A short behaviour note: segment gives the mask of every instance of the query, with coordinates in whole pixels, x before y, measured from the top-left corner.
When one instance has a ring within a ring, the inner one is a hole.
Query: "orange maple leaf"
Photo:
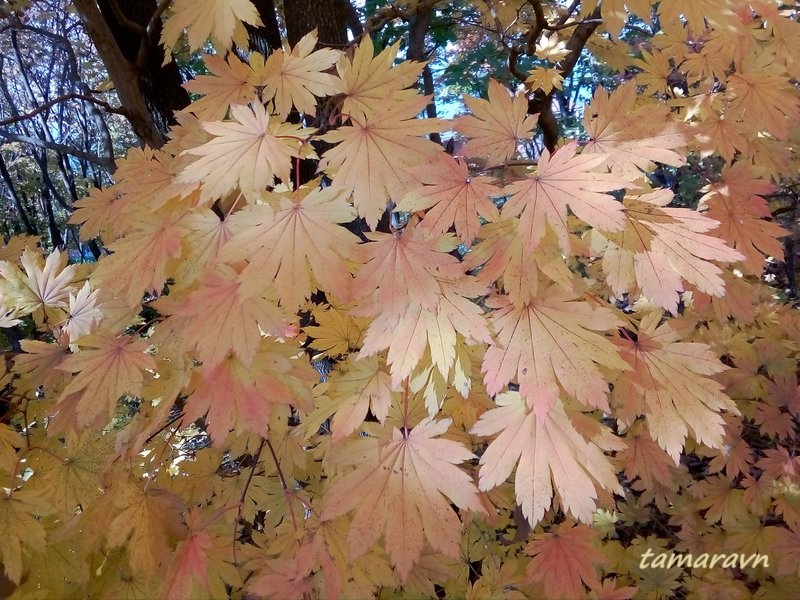
[[[246,294],[242,290],[245,284],[241,274],[228,265],[217,263],[204,272],[200,279],[200,287],[182,301],[166,296],[153,304],[164,314],[173,314],[157,334],[167,341],[171,338],[184,349],[196,349],[204,365],[212,366],[222,361],[232,352],[246,365],[250,364],[260,344],[263,332],[279,337],[283,335],[283,314],[272,297],[272,292],[269,288]],[[181,331],[179,336],[172,335],[171,331]]]
[[[565,598],[569,600],[586,596],[584,584],[593,589],[600,587],[600,581],[597,575],[597,566],[607,562],[607,558],[597,548],[598,534],[593,530],[584,524],[571,524],[565,521],[554,527],[552,531],[534,534],[533,539],[525,548],[525,553],[533,557],[526,569],[526,574],[529,579],[542,582],[548,598]]]
[[[772,256],[782,261],[784,248],[779,238],[786,236],[788,232],[777,224],[763,219],[772,217],[769,205],[762,195],[773,191],[774,187],[770,182],[757,179],[752,166],[741,160],[732,166],[724,168],[719,181],[705,186],[701,191],[706,192],[700,202],[709,208],[705,215],[719,222],[718,226],[708,233],[726,241],[745,256],[741,266],[748,275],[760,276],[764,269],[766,256]]]
[[[427,344],[433,366],[446,378],[455,362],[458,333],[470,342],[490,343],[491,337],[482,309],[474,302],[468,299],[485,295],[486,290],[483,285],[466,279],[458,284],[439,282],[441,293],[436,310],[431,310],[415,302],[410,303],[407,310],[399,319],[393,315],[378,315],[370,325],[359,356],[370,356],[388,347],[387,363],[391,365],[392,385],[397,386],[410,375],[422,358]]]
[[[354,560],[369,551],[382,534],[392,562],[403,581],[407,580],[415,563],[419,561],[425,538],[435,550],[452,557],[458,557],[461,524],[450,503],[461,509],[484,513],[477,490],[470,477],[455,465],[475,456],[458,442],[435,437],[446,433],[451,419],[436,421],[425,419],[410,431],[394,429],[391,440],[381,440],[364,455],[363,446],[375,441],[354,441],[353,449],[360,455],[359,466],[353,471],[336,480],[325,496],[322,517],[326,522],[356,509],[347,539],[350,559]]]
[[[596,508],[597,493],[595,483],[605,489],[622,494],[622,489],[617,480],[616,469],[594,442],[588,442],[579,434],[570,421],[559,399],[542,419],[528,409],[519,392],[510,391],[499,394],[494,398],[498,407],[483,413],[470,432],[475,435],[488,436],[499,434],[489,445],[480,460],[479,489],[486,491],[498,486],[506,480],[516,464],[515,487],[516,499],[529,523],[533,526],[540,521],[552,505],[554,483],[563,509],[585,523],[590,523]]]
[[[235,429],[261,435],[269,429],[273,405],[278,403],[295,406],[307,412],[313,408],[311,386],[319,380],[319,375],[306,361],[297,358],[298,348],[290,343],[281,343],[272,338],[264,338],[258,351],[246,366],[236,355],[229,355],[223,360],[207,367],[203,365],[197,372],[196,384],[184,410],[187,423],[206,416],[207,430],[216,446],[224,445],[229,432]]]
[[[351,222],[357,215],[339,191],[331,187],[319,189],[314,181],[292,195],[280,195],[277,210],[265,205],[255,205],[238,212],[231,217],[230,224],[233,236],[222,251],[222,260],[230,262],[248,260],[249,264],[242,272],[245,292],[254,285],[260,285],[262,281],[273,281],[281,305],[291,312],[300,307],[318,286],[336,298],[346,298],[349,293],[351,277],[345,262],[354,252],[359,238],[337,224]]]
[[[472,98],[465,95],[464,101],[473,114],[459,117],[453,120],[453,126],[457,132],[470,138],[469,142],[461,149],[461,154],[468,157],[486,157],[490,164],[500,164],[515,156],[519,143],[530,138],[538,119],[538,115],[527,115],[528,101],[524,94],[511,95],[506,86],[493,79],[489,79],[488,100]]]
[[[615,338],[615,343],[630,366],[630,371],[622,375],[615,386],[615,394],[620,394],[627,406],[622,409],[628,420],[637,414],[645,414],[651,434],[663,449],[677,462],[689,429],[693,432],[695,439],[713,448],[722,447],[724,431],[724,422],[719,412],[725,410],[733,414],[739,414],[737,407],[722,391],[723,385],[705,376],[719,373],[727,369],[707,345],[700,343],[679,342],[680,337],[667,322],[659,326],[661,311],[653,311],[643,317],[635,341],[631,339]]]
[[[410,304],[418,304],[434,312],[439,304],[440,292],[439,279],[456,280],[464,276],[464,271],[457,259],[446,252],[456,247],[451,239],[428,235],[424,230],[413,223],[409,223],[405,228],[392,234],[380,233],[367,233],[366,237],[374,242],[360,245],[355,252],[355,259],[363,264],[356,276],[352,291],[354,297],[363,298],[357,314],[362,315],[382,315],[386,318],[398,318],[403,315]]]
[[[145,293],[161,294],[171,268],[183,252],[182,241],[187,232],[181,225],[181,210],[175,210],[168,206],[157,212],[137,212],[136,217],[128,219],[131,225],[125,236],[107,246],[114,252],[109,256],[103,257],[92,274],[92,282],[98,282],[92,286],[100,290],[101,298],[121,297],[130,308],[140,304]]]
[[[591,102],[585,109],[583,123],[590,140],[583,149],[584,154],[605,154],[612,173],[630,181],[635,181],[654,168],[656,162],[679,167],[686,163],[685,158],[676,151],[685,149],[688,135],[671,119],[668,105],[661,106],[648,102],[636,108],[637,90],[635,83],[627,82],[609,93],[599,86]]]
[[[622,323],[609,308],[576,301],[576,294],[567,292],[556,285],[550,285],[528,302],[518,307],[511,304],[507,296],[497,296],[486,301],[487,305],[496,309],[488,318],[496,333],[494,342],[487,349],[482,366],[486,388],[490,395],[496,394],[516,376],[520,386],[520,392],[539,417],[543,418],[559,396],[561,388],[587,406],[608,409],[608,383],[597,365],[619,370],[627,370],[628,366],[619,356],[613,344],[604,336],[594,332],[603,332],[619,327]]]
[[[411,177],[405,168],[428,162],[443,151],[441,146],[421,137],[429,132],[441,130],[442,125],[438,120],[416,118],[431,99],[416,94],[404,100],[384,104],[384,108],[366,113],[354,112],[350,114],[350,124],[328,132],[321,139],[337,145],[324,153],[318,169],[333,177],[333,189],[344,191],[347,196],[352,195],[354,204],[359,214],[374,229],[386,208],[387,198],[400,199],[409,190]]]
[[[670,190],[658,190],[636,198],[627,198],[624,202],[624,229],[619,233],[601,233],[612,242],[603,255],[603,269],[615,294],[632,291],[636,283],[649,300],[675,314],[678,306],[678,294],[683,288],[682,279],[696,286],[700,291],[715,296],[722,296],[725,290],[721,269],[710,261],[735,262],[744,258],[741,253],[728,247],[723,240],[705,234],[716,226],[717,222],[693,210],[666,207],[672,197]]]
[[[477,236],[480,225],[479,215],[489,222],[499,220],[499,212],[491,198],[503,195],[502,189],[495,185],[492,178],[484,176],[472,176],[465,162],[459,161],[444,153],[439,153],[433,164],[413,167],[407,169],[422,186],[405,195],[397,204],[396,211],[411,212],[421,210],[427,210],[420,225],[435,234],[443,234],[454,224],[457,233],[464,243],[471,244]]]
[[[88,425],[102,427],[110,420],[116,410],[117,402],[124,393],[134,397],[141,394],[145,371],[155,371],[156,365],[152,357],[145,352],[150,343],[145,340],[139,340],[129,336],[116,336],[106,331],[102,331],[80,339],[81,351],[67,356],[57,369],[71,373],[78,373],[63,391],[57,402],[63,402],[71,396],[77,396],[77,423],[81,426]]]
[[[567,222],[568,208],[578,217],[593,227],[608,231],[617,231],[624,227],[623,205],[604,192],[630,187],[630,182],[610,174],[590,171],[606,161],[606,155],[586,154],[576,155],[577,142],[573,141],[551,154],[546,148],[542,153],[533,176],[511,184],[506,188],[506,192],[513,195],[504,205],[502,211],[504,216],[520,216],[519,225],[524,248],[529,252],[534,250],[546,233],[545,227],[548,223],[557,235],[564,253],[570,253]]]

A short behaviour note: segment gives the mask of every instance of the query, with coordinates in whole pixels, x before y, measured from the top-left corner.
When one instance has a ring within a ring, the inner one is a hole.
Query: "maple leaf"
[[[316,288],[323,289],[335,298],[346,298],[349,292],[351,276],[344,261],[354,253],[358,238],[338,224],[351,222],[357,214],[342,196],[341,192],[331,187],[321,189],[313,182],[298,191],[294,196],[282,195],[276,211],[271,206],[255,205],[238,212],[230,218],[230,227],[233,235],[221,253],[222,260],[229,262],[248,260],[249,264],[242,272],[245,294],[254,285],[260,285],[263,280],[272,281],[282,306],[291,312],[301,306]]]
[[[171,297],[163,297],[154,304],[162,313],[174,315],[168,320],[172,326],[182,332],[177,341],[183,349],[196,349],[205,365],[212,366],[222,361],[232,352],[246,365],[250,364],[261,342],[262,331],[274,336],[282,336],[284,330],[282,322],[283,314],[271,296],[271,289],[265,289],[249,294],[243,293],[242,289],[245,283],[240,273],[227,265],[218,263],[205,271],[200,279],[200,287],[182,301],[176,303]],[[161,332],[168,336],[168,327]]]
[[[333,177],[332,189],[343,191],[348,197],[352,194],[354,204],[359,214],[374,229],[380,217],[386,209],[386,198],[401,199],[409,188],[410,176],[406,171],[407,167],[426,163],[442,151],[441,146],[419,136],[441,129],[440,121],[433,119],[418,119],[417,115],[429,103],[429,98],[415,95],[402,101],[397,101],[369,113],[354,112],[350,114],[350,124],[322,135],[323,140],[337,145],[324,153],[317,169]]]
[[[77,201],[73,205],[75,209],[68,222],[73,225],[80,225],[80,238],[85,241],[97,237],[101,237],[109,241],[115,239],[120,232],[120,227],[124,221],[121,217],[130,207],[128,203],[120,201],[122,195],[120,190],[115,187],[109,187],[104,189],[92,188],[88,196]]]
[[[257,27],[262,25],[257,9],[250,0],[175,0],[172,7],[172,15],[165,21],[160,40],[169,51],[174,48],[183,30],[188,28],[188,39],[190,50],[198,50],[210,36],[216,45],[222,48],[229,48],[237,26],[242,21]]]
[[[387,363],[391,365],[392,385],[397,386],[412,373],[422,357],[427,343],[431,360],[443,377],[447,378],[456,358],[456,346],[459,334],[471,342],[489,343],[491,338],[482,309],[466,297],[478,297],[485,294],[485,288],[475,282],[465,281],[455,285],[440,282],[441,294],[436,309],[432,310],[413,302],[399,319],[393,315],[380,315],[369,325],[359,356],[370,356],[388,347]]]
[[[550,285],[528,302],[518,307],[513,305],[506,296],[495,296],[485,303],[496,310],[488,318],[496,333],[495,339],[486,351],[482,367],[486,389],[490,395],[496,394],[516,376],[520,386],[520,393],[541,419],[556,401],[561,389],[588,406],[608,409],[608,384],[597,365],[624,371],[628,368],[608,339],[594,331],[604,332],[623,324],[610,309],[575,300],[577,294],[568,292],[555,285]]]
[[[241,586],[241,579],[234,565],[233,549],[227,536],[212,530],[213,525],[220,522],[220,518],[227,508],[224,507],[207,516],[201,508],[193,507],[186,513],[187,537],[178,543],[165,580],[163,590],[163,597],[175,600],[189,600],[198,596],[198,588],[204,596],[215,598],[225,597],[226,593],[225,583],[235,587]]]
[[[772,52],[767,49],[757,55],[748,54],[746,60],[728,77],[727,92],[732,98],[728,109],[731,114],[743,120],[751,120],[770,133],[779,138],[785,138],[788,134],[790,125],[800,119],[800,102],[797,97],[795,88],[787,82],[784,67],[777,62]]]
[[[310,347],[321,352],[323,356],[334,358],[345,353],[350,349],[360,348],[363,332],[368,324],[368,320],[363,318],[358,319],[350,316],[344,310],[334,306],[323,308],[319,305],[315,305],[312,309],[312,314],[317,325],[304,327],[304,332],[311,337]]]
[[[455,465],[475,456],[458,442],[435,437],[445,433],[451,423],[450,419],[435,421],[427,418],[409,431],[394,429],[391,440],[386,440],[363,457],[355,470],[337,479],[325,495],[322,513],[323,520],[332,520],[355,509],[347,540],[351,561],[368,552],[383,533],[387,551],[402,580],[407,580],[415,563],[420,559],[424,538],[436,550],[450,557],[458,557],[461,524],[456,514],[450,506],[451,502],[461,509],[481,513],[485,512],[478,499],[477,490],[469,476]]]
[[[531,254],[524,250],[517,220],[513,218],[505,218],[495,223],[482,224],[479,235],[480,241],[476,243],[464,257],[463,264],[469,270],[476,270],[475,279],[490,286],[495,282],[507,293],[512,304],[519,307],[529,301],[537,295],[540,276],[540,271],[565,289],[571,289],[573,276],[564,260],[552,230],[548,231],[542,241]]]
[[[701,189],[705,194],[701,199],[701,205],[709,207],[705,215],[719,222],[718,226],[709,233],[723,239],[745,256],[741,266],[747,274],[758,276],[763,272],[765,257],[770,256],[782,259],[784,249],[779,239],[789,233],[777,224],[763,219],[772,216],[768,203],[761,195],[772,192],[774,188],[772,184],[766,181],[756,179],[752,167],[741,161],[724,169],[718,182],[710,184]]]
[[[739,414],[737,407],[722,391],[723,385],[705,376],[722,372],[727,369],[704,343],[678,342],[679,336],[667,322],[659,326],[660,311],[653,311],[643,317],[635,340],[619,338],[613,340],[632,369],[621,376],[615,387],[615,393],[620,393],[631,414],[646,414],[651,435],[677,463],[689,428],[693,433],[696,440],[713,448],[720,448],[723,442],[724,423],[719,411],[725,410],[733,414]]]
[[[46,502],[36,493],[26,490],[15,491],[10,493],[3,490],[0,494],[0,525],[4,533],[0,538],[0,560],[3,565],[6,576],[16,584],[20,583],[23,573],[23,548],[39,552],[44,551],[46,543],[46,532],[40,517],[53,511]]]
[[[313,116],[316,114],[316,97],[329,96],[342,92],[340,80],[325,72],[336,63],[342,52],[329,48],[323,48],[314,52],[318,38],[316,29],[301,38],[292,49],[276,49],[268,57],[258,82],[264,86],[263,100],[274,99],[275,111],[282,118],[286,118],[293,106],[300,112]]]
[[[601,586],[596,570],[597,566],[607,562],[607,558],[597,548],[597,533],[584,524],[572,524],[565,521],[556,526],[549,532],[533,534],[533,539],[525,548],[525,553],[533,557],[526,569],[526,574],[529,579],[542,582],[548,598],[577,598],[585,595],[584,584],[594,589]]]
[[[450,240],[430,236],[414,223],[409,223],[405,228],[391,234],[379,232],[365,234],[373,243],[358,245],[354,258],[363,264],[356,276],[352,291],[354,297],[363,298],[358,315],[382,314],[388,318],[398,318],[404,314],[409,304],[418,304],[434,312],[438,306],[440,296],[439,279],[457,279],[463,276],[463,271],[457,259],[446,252],[456,247]]]
[[[384,423],[391,403],[392,392],[391,377],[376,356],[357,359],[351,356],[344,367],[336,372],[329,381],[328,395],[335,403],[336,411],[331,421],[332,441],[335,443],[344,438],[361,426],[369,410],[380,423]]]
[[[102,259],[92,274],[93,287],[101,289],[103,300],[119,296],[130,308],[139,305],[145,293],[160,294],[163,290],[170,271],[176,259],[180,257],[183,251],[182,240],[186,233],[180,222],[181,214],[170,207],[166,207],[158,212],[138,212],[135,219],[130,219],[131,227],[124,237],[108,245],[113,254]],[[103,281],[102,289],[96,282]]]
[[[716,226],[717,222],[693,210],[665,207],[673,196],[669,190],[658,190],[637,198],[627,198],[624,202],[624,228],[621,233],[602,233],[617,247],[606,249],[603,259],[603,267],[613,291],[618,295],[631,290],[636,282],[648,299],[675,314],[677,310],[679,292],[682,288],[682,278],[694,285],[703,292],[715,296],[722,296],[725,290],[720,268],[710,261],[735,262],[744,258],[742,254],[726,246],[724,241],[704,234]]]
[[[305,139],[312,131],[298,125],[286,123],[270,116],[260,103],[246,105],[232,105],[230,109],[232,121],[202,122],[202,128],[213,136],[211,140],[199,146],[183,151],[201,158],[187,165],[176,179],[180,183],[202,182],[201,200],[221,198],[235,189],[237,185],[246,196],[256,195],[275,183],[276,176],[286,183],[290,181],[291,157],[308,156],[308,149],[301,150]]]
[[[376,56],[371,38],[367,33],[362,39],[354,51],[352,57],[342,56],[337,65],[337,70],[341,83],[341,91],[345,96],[341,112],[348,116],[357,113],[369,114],[386,107],[387,99],[393,102],[402,102],[418,95],[416,89],[410,89],[417,81],[424,65],[420,63],[405,61],[398,65],[394,64],[400,45],[399,41],[383,50]]]
[[[606,173],[597,173],[590,170],[605,162],[606,156],[602,155],[576,154],[577,142],[573,141],[551,154],[547,149],[543,150],[534,175],[506,187],[506,192],[513,195],[504,205],[502,211],[504,216],[520,216],[519,226],[524,249],[529,252],[534,250],[546,233],[546,222],[555,231],[563,251],[569,254],[568,230],[566,222],[568,207],[578,217],[593,227],[608,231],[618,231],[624,227],[623,205],[604,192],[620,189],[630,185],[628,181]]]
[[[501,196],[503,192],[490,177],[471,175],[466,163],[455,159],[442,152],[431,165],[422,165],[407,169],[422,186],[409,192],[397,203],[396,212],[403,211],[409,212],[427,210],[420,225],[434,234],[443,234],[454,224],[457,233],[464,243],[471,244],[476,237],[481,224],[479,216],[490,222],[499,220],[499,211],[491,198]]]
[[[490,78],[488,89],[488,100],[463,97],[472,114],[453,119],[453,128],[470,139],[460,152],[465,156],[474,157],[485,157],[490,164],[500,164],[513,157],[516,153],[518,143],[530,138],[539,115],[527,115],[528,101],[522,93],[511,96],[508,89],[496,80]]]
[[[59,322],[63,319],[69,296],[75,289],[72,285],[77,267],[74,265],[66,266],[67,256],[56,249],[45,260],[38,250],[26,246],[20,261],[25,274],[16,265],[4,261],[0,262],[0,299],[5,310],[13,310],[18,316],[32,314],[36,325],[41,325],[46,322],[52,324]]]
[[[188,109],[203,121],[216,121],[224,118],[230,106],[245,104],[255,98],[255,90],[251,81],[254,74],[250,66],[239,59],[235,53],[229,53],[226,58],[220,56],[210,55],[204,56],[203,63],[211,75],[199,75],[182,86],[191,93],[204,95],[193,102]]]
[[[77,396],[77,422],[81,427],[89,424],[102,426],[108,422],[115,412],[118,399],[124,394],[136,396],[141,393],[144,377],[144,371],[154,371],[156,367],[155,361],[145,351],[149,344],[146,340],[137,340],[129,336],[115,336],[109,332],[102,330],[93,335],[83,337],[80,341],[81,351],[67,356],[57,368],[68,373],[78,373],[66,387],[59,398],[58,403],[63,402],[71,396]]]
[[[306,411],[312,409],[311,387],[318,379],[318,374],[307,362],[297,358],[299,349],[290,343],[282,343],[267,337],[247,366],[236,355],[229,355],[221,361],[198,369],[194,389],[185,407],[185,419],[190,422],[205,416],[207,423],[207,430],[215,445],[221,445],[225,443],[229,431],[247,431],[260,435],[268,430],[272,416],[272,405],[279,403],[295,406]]]
[[[685,149],[688,135],[671,119],[669,108],[647,103],[637,107],[636,85],[628,81],[609,93],[599,86],[591,102],[584,112],[583,125],[590,139],[583,149],[583,154],[605,154],[612,173],[632,182],[643,177],[643,172],[651,172],[657,163],[679,167],[686,163],[685,158],[678,151]]]
[[[482,414],[471,430],[472,434],[487,437],[499,433],[480,458],[479,489],[487,491],[503,483],[517,464],[515,479],[516,500],[528,522],[533,526],[540,521],[552,504],[554,483],[563,508],[582,522],[591,523],[597,497],[595,482],[603,488],[621,494],[622,490],[617,480],[616,470],[595,442],[588,442],[574,429],[559,399],[542,419],[529,410],[519,392],[502,392],[495,397],[496,407]]]
[[[152,488],[145,490],[131,482],[118,481],[111,496],[115,513],[106,529],[107,543],[110,548],[126,545],[130,566],[135,571],[152,573],[161,571],[171,559],[174,546],[178,540],[186,538],[187,528],[180,516],[187,508],[179,497],[164,489]]]
[[[69,337],[71,343],[75,341],[82,336],[90,334],[93,330],[95,326],[102,318],[102,312],[96,305],[98,290],[91,291],[88,281],[79,291],[77,295],[70,293],[69,298],[69,312],[67,321],[63,328]]]
[[[541,89],[545,94],[549,93],[554,89],[562,89],[563,77],[560,71],[557,67],[548,68],[542,67],[536,67],[529,72],[529,77],[524,81],[532,90]]]

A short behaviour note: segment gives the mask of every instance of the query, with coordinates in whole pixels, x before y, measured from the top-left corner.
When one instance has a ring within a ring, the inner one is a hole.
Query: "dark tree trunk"
[[[190,99],[187,91],[181,87],[182,78],[174,59],[164,66],[164,48],[159,44],[162,26],[160,17],[155,20],[149,33],[147,28],[157,8],[157,0],[98,0],[98,6],[123,56],[136,68],[143,97],[157,127],[161,133],[166,134],[170,125],[175,123],[173,113],[189,105]]]
[[[272,51],[281,47],[281,37],[275,8],[273,0],[252,0],[255,6],[261,19],[263,25],[259,28],[244,24],[249,34],[249,46],[250,50],[259,52],[265,56],[269,55]]]
[[[177,66],[173,61],[163,67],[164,52],[159,43],[161,24],[159,17],[149,23],[157,8],[156,0],[74,0],[74,5],[80,15],[84,28],[92,40],[114,84],[123,107],[135,133],[142,142],[156,148],[164,144],[168,127],[173,121],[174,111],[188,106],[190,100],[187,92],[181,86],[182,81]]]
[[[284,0],[284,16],[286,24],[288,43],[293,46],[306,34],[314,29],[318,30],[318,42],[320,46],[328,46],[342,48],[348,44],[347,31],[347,4],[350,0]]]

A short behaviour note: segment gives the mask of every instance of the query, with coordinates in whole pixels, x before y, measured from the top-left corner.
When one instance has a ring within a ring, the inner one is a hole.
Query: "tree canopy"
[[[347,0],[18,0],[0,6],[0,166],[7,240],[0,250],[0,322],[7,346],[0,372],[0,559],[11,598],[551,598],[790,597],[800,578],[800,479],[798,459],[800,321],[795,268],[800,10],[772,0],[457,0],[351,3]]]

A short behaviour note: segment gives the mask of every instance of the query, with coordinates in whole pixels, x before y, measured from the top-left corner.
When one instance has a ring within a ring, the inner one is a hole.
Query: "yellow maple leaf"
[[[223,119],[231,105],[245,104],[255,99],[255,89],[252,83],[253,71],[249,66],[238,58],[235,53],[229,53],[225,60],[221,56],[209,55],[204,57],[203,62],[211,75],[199,75],[182,86],[193,94],[203,94],[202,98],[194,101],[187,109],[204,121],[214,121]]]
[[[325,495],[322,513],[323,520],[330,521],[355,509],[347,539],[350,560],[355,560],[370,550],[382,534],[392,562],[403,581],[408,579],[412,568],[420,559],[425,538],[435,550],[452,557],[458,557],[461,523],[449,503],[453,503],[461,509],[482,513],[484,509],[478,497],[477,489],[469,476],[455,465],[475,457],[469,450],[457,442],[435,437],[446,433],[451,419],[436,421],[426,419],[409,431],[394,428],[391,440],[381,440],[381,446],[372,446],[369,441],[354,440],[355,447],[369,446],[375,449],[361,457],[355,470],[337,479]]]
[[[160,572],[170,562],[175,544],[186,536],[187,529],[181,515],[187,508],[179,497],[166,490],[152,487],[146,490],[128,481],[117,481],[110,496],[114,513],[106,528],[107,543],[110,548],[126,546],[129,563],[133,571],[149,573]]]
[[[218,47],[228,49],[233,41],[237,26],[241,27],[242,21],[254,26],[262,26],[257,9],[250,0],[175,0],[172,7],[172,15],[165,21],[160,40],[168,50],[174,48],[183,30],[188,28],[188,40],[191,51],[201,47],[210,36]]]
[[[557,67],[536,67],[529,72],[529,77],[524,81],[532,90],[541,89],[544,93],[549,93],[554,89],[562,89],[563,77],[560,71]]]
[[[387,198],[400,199],[409,190],[411,177],[405,168],[426,163],[442,151],[442,147],[420,136],[442,128],[442,124],[436,119],[418,119],[417,115],[428,104],[429,98],[415,95],[405,100],[392,103],[384,103],[384,108],[364,113],[350,114],[350,124],[329,132],[322,136],[324,140],[337,145],[323,154],[318,169],[333,177],[332,188],[352,196],[358,214],[374,229],[386,208]]]
[[[522,94],[511,95],[506,87],[494,79],[489,79],[488,100],[463,97],[472,114],[453,119],[453,126],[456,131],[470,139],[460,152],[466,157],[486,157],[491,164],[499,164],[515,156],[519,142],[529,139],[538,120],[538,115],[527,115],[528,99]]]
[[[68,256],[55,249],[45,260],[39,250],[27,246],[22,254],[20,261],[24,274],[20,270],[18,266],[4,261],[0,262],[0,298],[4,311],[12,311],[18,316],[32,314],[35,323],[40,326],[44,323],[55,324],[63,320],[68,303],[69,294],[76,290],[72,283],[77,265],[66,266]]]
[[[9,493],[4,490],[0,490],[0,528],[4,532],[0,539],[0,561],[3,565],[6,576],[15,584],[19,584],[23,574],[23,547],[38,552],[44,552],[46,541],[46,533],[40,517],[48,514],[53,510],[37,493],[23,489]]]
[[[616,469],[595,443],[584,439],[573,426],[560,400],[541,418],[527,408],[525,401],[519,392],[510,391],[499,394],[494,398],[498,406],[482,414],[471,430],[474,435],[488,436],[499,434],[492,440],[480,460],[479,489],[487,491],[503,483],[509,476],[516,465],[515,485],[516,499],[531,526],[538,524],[552,504],[554,483],[564,511],[585,523],[591,523],[596,507],[597,492],[595,485],[616,493],[623,494],[617,478]]]
[[[236,213],[229,219],[233,235],[221,252],[221,259],[230,263],[247,259],[249,263],[241,273],[245,282],[244,293],[251,287],[248,282],[259,285],[262,280],[273,281],[276,292],[282,306],[290,312],[300,307],[316,288],[323,289],[334,298],[345,299],[349,292],[351,277],[345,262],[355,249],[359,238],[337,224],[351,222],[357,214],[343,197],[341,191],[331,187],[320,189],[315,181],[303,187],[294,194],[280,196],[277,210],[265,205],[254,205]]]
[[[294,106],[298,111],[312,116],[316,114],[317,97],[329,96],[342,92],[340,79],[324,72],[336,63],[342,52],[329,48],[323,48],[314,52],[318,37],[315,29],[301,38],[293,48],[277,49],[270,54],[259,77],[259,83],[264,86],[262,97],[265,101],[273,99],[276,113],[284,119]]]
[[[230,110],[233,120],[202,123],[202,128],[213,136],[211,140],[199,146],[183,151],[201,158],[186,166],[176,180],[182,183],[202,182],[201,200],[222,198],[238,186],[247,197],[256,195],[275,183],[276,176],[286,183],[290,182],[291,157],[310,156],[310,147],[301,150],[304,140],[312,132],[298,125],[286,123],[270,116],[261,104],[256,103],[249,105],[233,105]]]
[[[401,102],[418,95],[418,91],[409,88],[415,84],[423,67],[422,63],[406,61],[398,65],[394,64],[400,45],[400,41],[386,48],[375,57],[373,44],[370,35],[366,35],[354,51],[352,58],[342,55],[337,65],[337,71],[341,81],[341,91],[346,95],[342,107],[342,113],[347,116],[357,113],[368,114],[386,107],[387,101]]]

